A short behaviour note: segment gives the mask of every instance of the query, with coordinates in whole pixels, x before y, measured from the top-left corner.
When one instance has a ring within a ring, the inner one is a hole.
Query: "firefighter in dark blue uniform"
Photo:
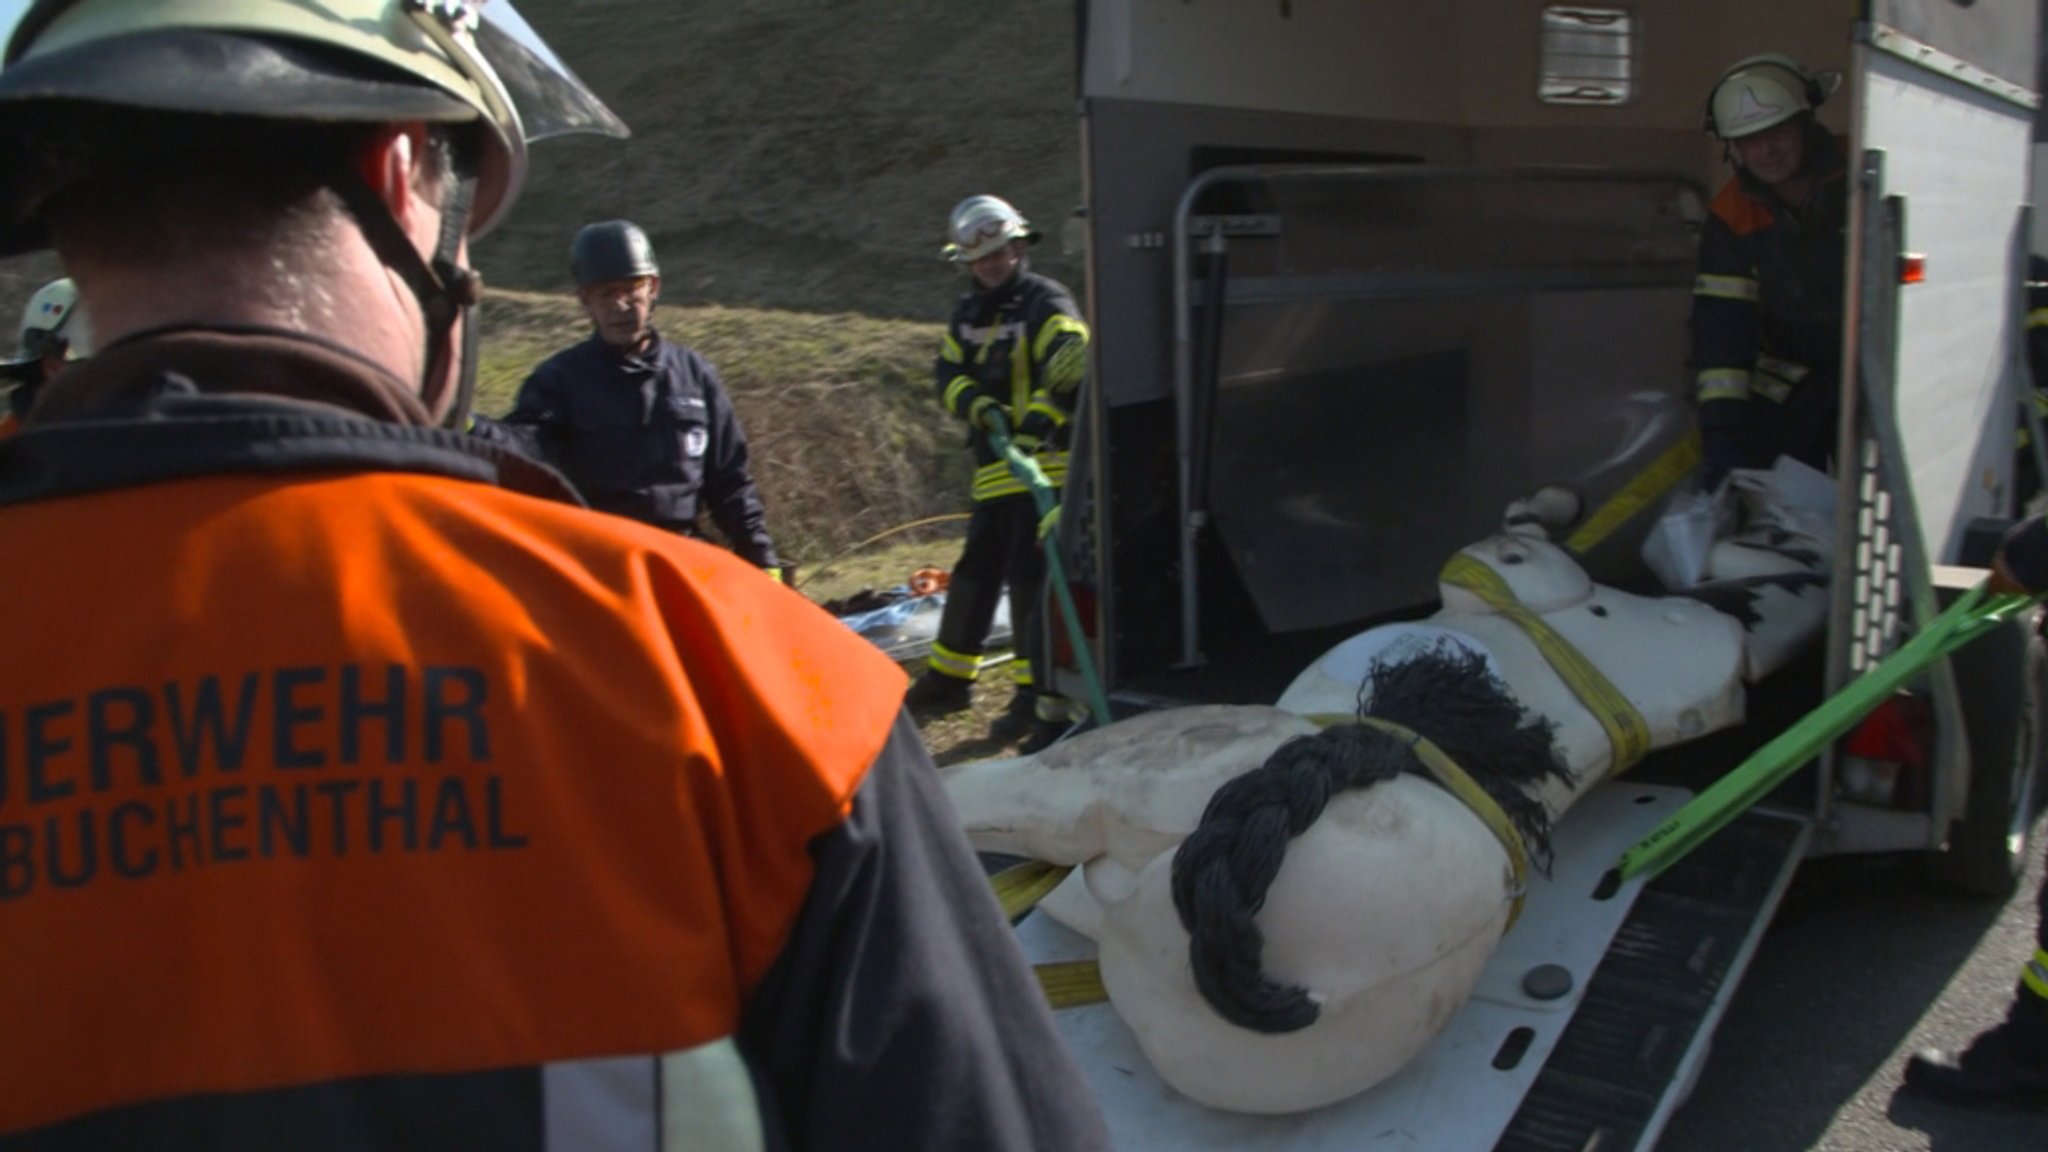
[[[571,263],[579,297],[595,328],[591,338],[547,358],[525,381],[512,410],[499,425],[479,428],[489,439],[511,439],[559,468],[593,507],[689,536],[698,536],[700,519],[709,517],[734,552],[780,579],[780,565],[765,523],[765,511],[750,474],[748,443],[716,371],[699,353],[666,340],[650,323],[660,287],[660,272],[650,242],[638,226],[621,219],[587,225],[574,240]]]
[[[1040,236],[1013,206],[994,196],[973,196],[954,207],[946,258],[966,266],[975,284],[957,303],[933,370],[942,406],[968,424],[975,468],[972,513],[963,552],[955,566],[928,667],[911,688],[906,702],[921,716],[944,714],[967,709],[999,598],[1007,584],[1020,659],[1013,664],[1018,688],[1009,711],[990,726],[999,739],[1024,737],[1027,752],[1056,740],[1070,719],[1071,703],[1047,690],[1049,670],[1040,613],[1045,568],[1037,509],[1031,494],[994,452],[986,435],[999,424],[1011,431],[1015,445],[1034,454],[1049,480],[1060,484],[1066,472],[1066,431],[1086,370],[1088,330],[1067,287],[1029,270],[1026,251]]]
[[[1816,122],[1814,112],[1841,79],[1837,73],[1811,73],[1789,57],[1763,54],[1736,63],[1717,82],[1708,100],[1706,130],[1725,141],[1737,173],[1714,197],[1701,235],[1692,322],[1693,356],[1705,486],[1715,487],[1732,467],[1768,467],[1782,454],[1826,470],[1834,447],[1840,383],[1846,212],[1845,161],[1841,144]]]

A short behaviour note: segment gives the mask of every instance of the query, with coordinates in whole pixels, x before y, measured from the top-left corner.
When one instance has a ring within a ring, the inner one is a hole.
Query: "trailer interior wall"
[[[1550,106],[1537,101],[1541,2],[1491,0],[1380,4],[1314,0],[1218,3],[1201,0],[1095,0],[1088,5],[1083,47],[1098,385],[1110,410],[1110,434],[1129,455],[1106,466],[1124,514],[1159,506],[1161,443],[1170,451],[1175,362],[1171,236],[1178,197],[1205,164],[1305,157],[1492,168],[1532,164],[1594,164],[1673,172],[1710,191],[1728,176],[1719,145],[1701,131],[1705,93],[1728,62],[1763,50],[1791,52],[1819,68],[1847,68],[1856,3],[1622,4],[1639,18],[1635,99],[1619,107]],[[1350,365],[1400,365],[1435,381],[1429,357],[1460,353],[1463,394],[1439,407],[1469,421],[1464,458],[1480,463],[1476,478],[1423,477],[1404,495],[1436,515],[1438,533],[1388,544],[1430,556],[1490,529],[1515,487],[1598,466],[1641,425],[1642,410],[1625,411],[1621,397],[1652,393],[1681,411],[1685,405],[1689,276],[1660,291],[1445,297],[1416,301],[1334,300],[1230,310],[1218,387],[1248,387]],[[1333,624],[1360,604],[1283,588],[1261,605],[1270,628]],[[1356,567],[1426,600],[1434,561],[1396,572],[1359,550]],[[1123,602],[1176,595],[1148,556],[1142,582],[1115,592]],[[1284,539],[1232,543],[1239,574],[1257,553],[1292,561]],[[1296,262],[1311,255],[1299,232],[1275,241]],[[1840,100],[1823,111],[1830,128],[1846,131],[1849,111]],[[1152,524],[1116,524],[1110,535],[1135,542]],[[1233,243],[1233,273],[1261,247]],[[1305,517],[1340,511],[1365,524],[1361,510],[1311,507]],[[1292,619],[1279,619],[1274,605],[1309,606]],[[1391,591],[1371,608],[1391,611],[1403,602]],[[1119,407],[1139,429],[1118,426]]]
[[[1544,5],[1530,0],[1450,0],[1428,3],[1370,4],[1339,0],[1217,3],[1206,0],[1089,0],[1083,51],[1083,89],[1089,112],[1091,207],[1096,249],[1096,295],[1115,300],[1115,313],[1099,333],[1099,370],[1112,404],[1167,396],[1172,368],[1158,333],[1168,331],[1165,234],[1197,148],[1337,153],[1454,165],[1593,163],[1674,170],[1712,188],[1727,176],[1719,146],[1701,131],[1704,94],[1727,62],[1764,50],[1791,52],[1819,68],[1845,68],[1857,6],[1850,2],[1628,5],[1640,16],[1639,97],[1624,107],[1549,106],[1537,102],[1538,18]],[[1847,130],[1846,109],[1836,105],[1823,116],[1832,128]]]

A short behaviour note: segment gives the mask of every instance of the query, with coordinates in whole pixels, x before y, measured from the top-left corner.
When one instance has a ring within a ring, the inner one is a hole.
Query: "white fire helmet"
[[[1705,129],[1724,140],[1740,139],[1772,128],[1820,106],[1842,80],[1839,72],[1809,73],[1799,62],[1788,56],[1767,53],[1736,62],[1717,81],[1709,97]]]
[[[44,356],[61,350],[67,360],[83,359],[90,352],[88,331],[84,311],[79,307],[78,294],[72,281],[65,277],[46,284],[31,297],[24,310],[20,324],[18,349],[13,360],[0,364],[0,368],[26,368],[40,363]]]
[[[955,263],[971,263],[998,250],[1014,239],[1036,244],[1041,235],[1010,203],[996,196],[978,195],[963,200],[952,210],[949,220],[949,242],[942,251],[943,258]]]

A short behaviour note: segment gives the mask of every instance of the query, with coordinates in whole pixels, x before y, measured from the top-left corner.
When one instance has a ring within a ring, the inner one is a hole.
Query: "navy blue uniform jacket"
[[[749,467],[749,447],[717,372],[703,356],[657,335],[646,352],[626,352],[593,337],[553,355],[536,368],[522,386],[512,411],[502,420],[514,437],[561,470],[593,508],[695,536],[699,517],[708,515],[738,555],[765,569],[778,563]]]

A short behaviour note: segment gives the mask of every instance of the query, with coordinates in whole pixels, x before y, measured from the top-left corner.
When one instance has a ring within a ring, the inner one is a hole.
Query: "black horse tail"
[[[1313,1024],[1320,1012],[1304,988],[1279,984],[1262,971],[1263,936],[1255,921],[1291,840],[1312,825],[1336,793],[1423,769],[1410,744],[1395,733],[1369,726],[1341,725],[1281,744],[1260,767],[1223,785],[1212,797],[1196,830],[1178,847],[1172,867],[1172,893],[1179,919],[1190,935],[1190,959],[1197,990],[1221,1016],[1239,1026],[1266,1033],[1292,1032]],[[1375,664],[1361,692],[1361,713],[1400,724],[1436,744],[1504,808],[1540,867],[1550,859],[1548,813],[1531,790],[1545,778],[1570,779],[1554,748],[1554,725],[1520,706],[1476,652],[1441,642],[1428,651],[1394,665]]]

